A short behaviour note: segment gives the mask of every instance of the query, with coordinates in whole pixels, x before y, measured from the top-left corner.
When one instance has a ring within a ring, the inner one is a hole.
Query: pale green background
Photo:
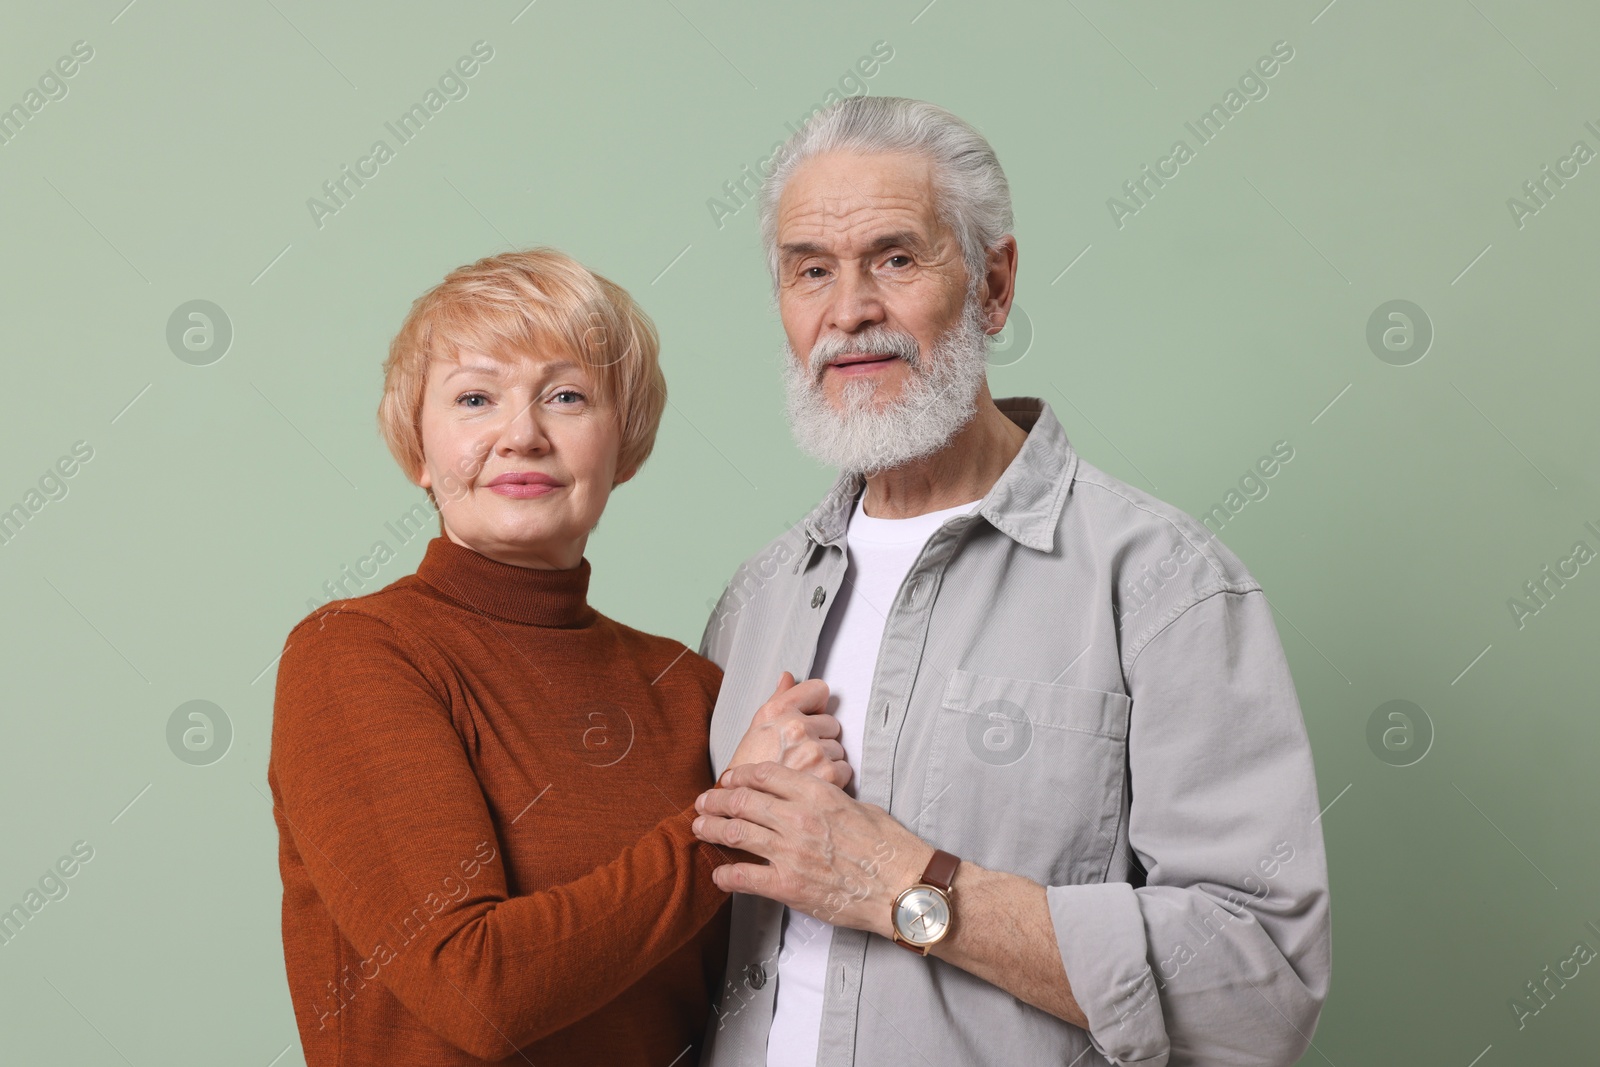
[[[716,226],[706,201],[780,140],[879,39],[895,52],[866,88],[946,104],[990,137],[1011,177],[1021,255],[1020,298],[1036,335],[1021,362],[991,372],[995,394],[1045,396],[1086,459],[1198,516],[1280,439],[1296,456],[1222,532],[1272,597],[1314,748],[1333,892],[1334,984],[1306,1064],[1502,1065],[1592,1061],[1600,974],[1590,965],[1520,1031],[1507,1001],[1600,921],[1594,823],[1600,565],[1591,564],[1519,631],[1505,602],[1597,524],[1595,298],[1600,164],[1588,166],[1519,230],[1505,202],[1600,120],[1593,6],[1504,0],[983,4],[968,1],[719,5],[704,0],[377,5],[99,1],[10,11],[0,41],[0,104],[9,105],[80,38],[96,55],[0,154],[5,371],[0,507],[13,505],[80,438],[95,456],[0,554],[6,728],[0,754],[0,907],[10,907],[79,839],[96,855],[0,954],[0,1059],[7,1063],[288,1065],[301,1062],[281,958],[276,834],[265,789],[275,656],[322,582],[358,560],[421,495],[401,478],[374,429],[382,356],[410,301],[454,266],[514,245],[555,244],[634,292],[660,327],[672,400],[653,460],[614,500],[590,548],[596,606],[630,624],[693,642],[732,567],[809,507],[831,479],[788,440],[753,207]],[[480,38],[495,57],[337,216],[316,228],[305,203]],[[1280,39],[1296,54],[1219,137],[1119,230],[1105,204]],[[1364,340],[1373,309],[1397,297],[1419,303],[1437,330],[1427,357],[1406,368],[1381,363]],[[169,314],[197,297],[220,304],[236,330],[230,352],[210,367],[181,363],[164,339]],[[1397,769],[1368,749],[1367,718],[1391,698],[1419,703],[1437,732],[1426,759]],[[192,698],[220,704],[236,733],[222,761],[191,767],[168,750],[167,718]],[[392,581],[421,558],[418,539],[380,574]]]

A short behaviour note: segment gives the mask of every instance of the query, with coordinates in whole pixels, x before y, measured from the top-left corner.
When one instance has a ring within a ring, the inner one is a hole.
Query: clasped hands
[[[839,740],[840,725],[826,710],[827,685],[817,678],[798,683],[785,671],[769,700],[759,709],[717,786],[697,797],[693,831],[702,841],[743,850],[767,861],[728,863],[714,870],[715,883],[725,891],[763,895],[828,923],[891,936],[891,906],[896,894],[916,882],[934,851],[877,805],[862,803],[844,792],[852,773]]]

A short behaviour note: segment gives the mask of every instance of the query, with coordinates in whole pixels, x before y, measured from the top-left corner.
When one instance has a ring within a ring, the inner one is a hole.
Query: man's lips
[[[563,483],[551,476],[537,472],[507,472],[497,476],[485,486],[500,495],[515,498],[529,498],[543,495],[562,487]]]
[[[828,368],[842,373],[851,374],[869,373],[898,361],[900,357],[892,354],[862,353],[847,353],[830,362]]]

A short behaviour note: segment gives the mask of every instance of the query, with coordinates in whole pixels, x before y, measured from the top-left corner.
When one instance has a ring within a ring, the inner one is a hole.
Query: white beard
[[[986,380],[988,337],[978,301],[971,294],[959,321],[941,336],[923,359],[916,340],[908,333],[879,327],[849,337],[837,336],[816,343],[804,368],[786,340],[783,347],[787,415],[799,447],[820,461],[848,473],[873,474],[936,453],[976,415],[976,400]],[[897,356],[907,362],[910,371],[898,398],[879,407],[872,402],[878,383],[869,379],[846,381],[838,409],[825,395],[820,379],[827,362],[845,350]]]

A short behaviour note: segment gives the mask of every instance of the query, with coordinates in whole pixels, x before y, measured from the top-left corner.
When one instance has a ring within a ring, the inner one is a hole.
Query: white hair
[[[771,172],[760,189],[759,214],[761,237],[775,287],[778,275],[777,208],[783,189],[800,165],[816,155],[839,150],[869,153],[900,152],[921,156],[931,162],[937,216],[953,231],[959,241],[969,281],[985,275],[987,250],[1013,230],[1013,215],[1008,182],[991,145],[978,131],[948,110],[928,102],[904,97],[847,97],[814,114],[778,151]]]

